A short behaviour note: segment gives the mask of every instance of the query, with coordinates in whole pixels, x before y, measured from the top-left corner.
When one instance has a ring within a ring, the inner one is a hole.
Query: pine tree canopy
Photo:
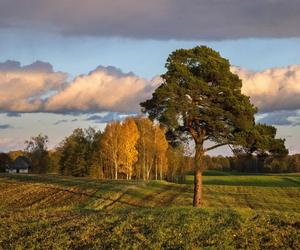
[[[259,125],[255,125],[254,114],[258,111],[251,103],[249,97],[241,93],[242,81],[238,76],[230,71],[230,64],[228,60],[221,57],[219,53],[205,46],[198,46],[191,49],[179,49],[170,54],[167,60],[166,67],[167,71],[162,76],[163,82],[154,92],[151,99],[141,103],[142,111],[148,114],[151,120],[155,119],[168,128],[167,136],[173,141],[180,139],[193,139],[195,143],[203,145],[206,140],[214,143],[214,145],[202,150],[205,152],[220,146],[228,144],[234,147],[239,145],[250,149],[255,140],[256,145],[254,152],[260,148],[271,152],[271,144],[278,143],[277,151],[284,150],[284,141],[280,139],[275,140],[276,129],[271,126]],[[254,135],[261,134],[250,140],[245,139]]]

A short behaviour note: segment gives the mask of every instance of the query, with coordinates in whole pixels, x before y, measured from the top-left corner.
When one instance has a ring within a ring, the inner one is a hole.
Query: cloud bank
[[[139,103],[150,97],[155,88],[158,87],[159,82],[155,78],[151,81],[140,78],[131,73],[126,74],[113,67],[103,67],[101,66],[96,69],[87,75],[83,75],[76,78],[63,90],[49,99],[45,107],[45,110],[54,112],[77,111],[89,112],[92,111],[109,111],[126,113],[127,112],[140,112]]]
[[[154,0],[150,1],[130,0],[116,0],[112,1],[98,0],[83,1],[79,0],[28,0],[24,1],[14,0],[1,0],[0,5],[0,28],[13,28],[56,32],[64,35],[85,36],[113,36],[139,38],[164,39],[229,39],[253,37],[300,37],[299,25],[300,21],[300,0],[253,0],[249,1],[233,0]]]
[[[88,74],[76,77],[72,80],[67,81],[69,74],[62,72],[55,72],[49,63],[41,62],[36,62],[29,65],[21,66],[19,62],[9,61],[0,64],[0,112],[5,113],[9,116],[20,116],[20,113],[33,112],[74,113],[89,113],[114,112],[117,114],[140,113],[139,103],[151,97],[152,93],[160,84],[162,80],[158,77],[148,80],[137,76],[132,73],[124,73],[120,70],[111,66],[107,67],[99,66]],[[243,81],[242,92],[250,96],[251,100],[259,109],[259,113],[268,113],[276,111],[288,110],[293,111],[300,110],[300,65],[291,65],[291,66],[279,68],[273,68],[258,72],[250,71],[236,67],[232,67],[232,71],[240,76]],[[107,117],[102,117],[105,121]]]
[[[54,72],[53,68],[50,64],[42,62],[38,62],[25,66],[20,66],[19,62],[8,61],[0,64],[0,112],[4,112],[11,116],[20,113],[31,112],[78,113],[102,112],[137,113],[140,111],[139,103],[150,97],[155,88],[160,84],[160,80],[157,76],[150,81],[139,77],[131,73],[125,73],[114,67],[104,67],[100,66],[86,75],[82,75],[69,82],[66,81],[68,74],[61,72]]]
[[[0,64],[0,111],[5,112],[33,112],[42,110],[45,97],[47,95],[52,91],[59,91],[60,89],[65,83],[67,77],[67,73],[58,72],[54,72],[52,66],[48,63],[38,61],[30,65],[25,66],[21,66],[19,62],[12,61],[8,61]]]
[[[271,112],[277,110],[295,110],[300,109],[300,65],[291,65],[287,67],[276,68],[272,68],[262,71],[258,72],[254,72],[239,68],[236,67],[232,67],[232,71],[237,74],[243,81],[243,85],[242,90],[246,95],[250,96],[252,102],[259,108],[259,112]]]

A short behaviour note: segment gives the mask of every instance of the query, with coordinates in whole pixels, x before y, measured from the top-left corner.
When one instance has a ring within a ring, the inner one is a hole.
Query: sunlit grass
[[[211,172],[212,171],[206,173],[203,178],[203,185],[215,185],[238,186],[249,186],[272,187],[300,187],[300,175],[294,174],[295,175],[289,174],[267,175],[260,175],[256,174],[256,175],[252,174],[242,175],[243,173],[236,174],[232,175],[229,175],[230,172],[223,172],[223,175],[216,175],[220,172]],[[186,178],[186,184],[192,184],[195,176],[189,175]]]
[[[300,192],[299,175],[282,174],[278,175],[242,175],[238,173],[232,175],[216,171],[205,176],[203,189],[204,199],[204,209],[191,208],[193,193],[193,176],[187,176],[187,184],[176,184],[163,181],[133,181],[95,180],[87,178],[77,178],[48,175],[44,176],[34,175],[16,175],[0,174],[0,249],[75,249],[135,249],[158,249],[162,248],[177,249],[209,248],[216,249],[274,249],[287,248],[296,249],[300,242],[300,204],[299,200]]]

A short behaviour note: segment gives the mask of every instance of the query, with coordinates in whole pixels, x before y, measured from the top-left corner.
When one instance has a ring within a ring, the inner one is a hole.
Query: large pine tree
[[[229,145],[235,146],[240,145],[247,147],[247,142],[243,140],[244,136],[250,134],[256,129],[255,126],[254,116],[256,109],[250,102],[249,98],[241,93],[242,82],[237,75],[230,72],[230,65],[228,60],[221,57],[219,53],[205,46],[198,46],[192,49],[179,49],[172,53],[167,60],[166,66],[167,70],[162,76],[163,82],[155,91],[151,99],[141,103],[143,112],[146,112],[152,120],[156,119],[168,128],[168,136],[174,140],[182,139],[185,140],[193,140],[195,147],[195,172],[194,195],[193,206],[199,207],[203,204],[202,193],[202,173],[205,168],[203,157],[205,153],[220,146]],[[206,142],[210,142],[211,146],[205,148]]]

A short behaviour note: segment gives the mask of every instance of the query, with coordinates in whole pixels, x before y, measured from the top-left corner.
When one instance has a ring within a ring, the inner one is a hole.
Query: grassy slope
[[[130,246],[137,248],[195,248],[212,247],[217,249],[226,248],[262,248],[266,249],[287,248],[297,249],[300,239],[299,233],[300,227],[300,175],[251,175],[247,176],[235,175],[226,176],[225,173],[209,172],[208,176],[204,177],[204,187],[205,209],[194,209],[189,207],[192,201],[192,177],[188,177],[186,186],[162,182],[97,181],[83,178],[70,178],[54,176],[0,175],[0,249],[31,248],[35,247],[40,248],[94,248],[119,248],[123,249]]]

